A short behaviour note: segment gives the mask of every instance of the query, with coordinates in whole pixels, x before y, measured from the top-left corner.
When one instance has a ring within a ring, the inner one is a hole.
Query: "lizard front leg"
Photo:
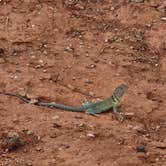
[[[113,106],[113,113],[114,113],[116,118],[120,121],[123,121],[124,119],[124,115],[122,113],[118,112],[117,105]]]

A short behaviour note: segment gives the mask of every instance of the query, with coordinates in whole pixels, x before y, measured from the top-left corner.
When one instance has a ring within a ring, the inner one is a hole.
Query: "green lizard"
[[[44,102],[38,101],[32,104],[34,104],[40,106],[44,106],[56,108],[73,111],[89,113],[90,114],[97,114],[105,112],[113,108],[113,111],[115,115],[119,120],[123,120],[123,118],[122,114],[118,112],[117,107],[119,103],[121,98],[128,88],[126,85],[122,84],[121,84],[114,90],[112,96],[105,99],[101,101],[97,102],[87,102],[89,101],[83,102],[84,103],[80,106],[72,106],[68,105],[60,104],[53,102]],[[0,94],[2,94],[10,96],[14,96],[18,98],[27,103],[30,103],[31,101],[30,99],[25,96],[20,96],[22,95],[10,93],[0,92]]]

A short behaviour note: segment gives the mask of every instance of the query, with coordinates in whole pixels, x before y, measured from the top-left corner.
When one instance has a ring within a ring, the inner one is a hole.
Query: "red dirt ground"
[[[87,99],[93,101],[110,96],[115,87],[120,83],[124,83],[128,85],[129,89],[122,99],[120,104],[119,111],[123,112],[126,116],[126,120],[122,123],[113,118],[111,111],[96,117],[81,113],[72,112],[56,109],[39,107],[31,104],[26,104],[15,98],[0,95],[0,145],[3,142],[7,135],[13,132],[19,135],[25,142],[25,144],[11,151],[6,147],[1,145],[0,154],[0,166],[95,166],[99,165],[104,166],[135,166],[140,165],[161,166],[166,165],[166,63],[166,3],[162,0],[146,0],[141,2],[135,0],[25,0],[0,0],[0,85],[1,91],[14,92],[26,91],[35,96],[41,97],[49,101],[56,101],[62,103],[73,105],[79,105],[83,100]],[[136,147],[142,144],[145,148],[145,152],[137,152]]]

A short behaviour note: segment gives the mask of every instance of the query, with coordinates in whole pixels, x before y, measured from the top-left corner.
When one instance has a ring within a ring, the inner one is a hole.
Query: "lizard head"
[[[122,84],[118,86],[113,92],[113,97],[114,99],[119,101],[120,99],[127,90],[128,88],[128,86],[124,84]]]

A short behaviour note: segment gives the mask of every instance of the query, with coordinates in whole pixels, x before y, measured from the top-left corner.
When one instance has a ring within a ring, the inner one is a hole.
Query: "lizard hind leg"
[[[89,107],[89,106],[93,103],[86,100],[85,99],[82,103],[82,106],[85,108]]]
[[[84,112],[87,114],[92,115],[96,117],[100,117],[99,116],[96,112],[97,111],[90,109],[88,109]]]

